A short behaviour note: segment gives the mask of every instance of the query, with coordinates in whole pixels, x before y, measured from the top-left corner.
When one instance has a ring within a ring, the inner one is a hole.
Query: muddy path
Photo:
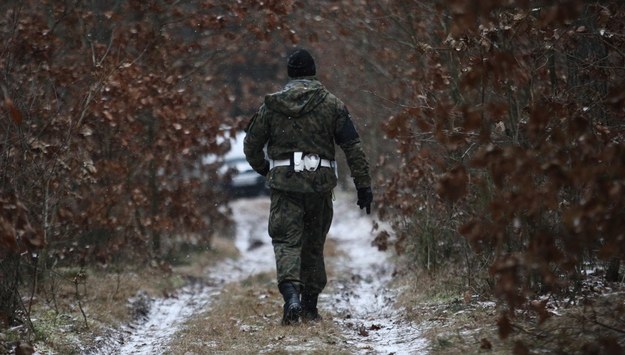
[[[396,291],[388,287],[392,269],[388,256],[371,247],[372,233],[372,219],[359,210],[349,195],[337,194],[334,221],[328,236],[336,245],[338,255],[327,259],[328,268],[333,269],[326,292],[320,296],[319,307],[322,314],[331,315],[330,320],[338,325],[342,332],[342,337],[355,354],[405,354],[424,353],[426,345],[417,326],[404,321],[399,310],[393,308]],[[211,303],[226,284],[242,280],[250,276],[265,272],[275,273],[275,265],[271,243],[266,231],[269,207],[269,197],[238,199],[231,203],[236,227],[235,244],[241,254],[237,260],[228,260],[207,271],[207,282],[183,288],[172,297],[160,299],[143,299],[139,296],[132,301],[145,308],[145,313],[138,321],[102,338],[96,349],[91,349],[84,353],[103,354],[162,354],[167,352],[169,342],[193,314],[210,309]]]

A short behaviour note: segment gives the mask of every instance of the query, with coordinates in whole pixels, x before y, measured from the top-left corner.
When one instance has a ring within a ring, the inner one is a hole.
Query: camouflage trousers
[[[323,252],[325,242],[333,217],[332,191],[317,193],[301,193],[272,189],[269,223],[269,234],[272,240],[276,262],[278,283],[290,281],[299,286],[302,293],[318,294],[326,287],[327,279]]]

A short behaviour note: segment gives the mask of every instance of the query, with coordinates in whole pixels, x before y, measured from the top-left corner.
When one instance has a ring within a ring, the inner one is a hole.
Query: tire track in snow
[[[85,351],[86,354],[100,354],[143,355],[162,354],[167,352],[168,345],[174,335],[191,316],[208,308],[211,302],[221,291],[225,284],[243,279],[259,273],[275,270],[275,265],[271,243],[268,243],[267,229],[269,205],[267,197],[255,199],[244,199],[233,201],[231,205],[236,226],[235,243],[240,252],[240,257],[235,260],[228,259],[211,268],[207,284],[190,285],[181,289],[173,297],[149,299],[149,312],[142,320],[125,326],[122,330],[108,336],[107,338],[96,339],[96,347]]]

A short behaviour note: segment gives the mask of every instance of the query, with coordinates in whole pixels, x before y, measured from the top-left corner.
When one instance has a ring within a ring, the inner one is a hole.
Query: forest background
[[[203,156],[224,154],[228,148],[223,139],[244,127],[266,93],[277,90],[286,80],[285,55],[298,45],[310,49],[317,60],[318,78],[348,105],[371,160],[378,217],[394,228],[380,231],[374,243],[380,249],[392,248],[399,254],[397,269],[404,273],[453,273],[460,289],[497,298],[502,306],[497,322],[503,338],[512,331],[515,310],[529,308],[541,319],[547,319],[546,302],[530,302],[542,295],[569,295],[580,289],[590,266],[597,266],[607,281],[622,282],[621,262],[624,258],[625,184],[624,102],[625,98],[625,6],[620,1],[444,0],[428,2],[380,0],[306,2],[302,1],[83,1],[9,0],[0,4],[0,85],[3,101],[0,116],[0,325],[31,324],[29,299],[41,292],[54,294],[54,283],[71,282],[78,288],[86,268],[104,266],[116,272],[132,265],[166,268],[179,250],[210,246],[212,237],[229,227],[227,199],[218,189],[218,164],[199,164]],[[78,269],[69,279],[56,271],[69,266]],[[616,302],[613,311],[623,313],[623,303]]]

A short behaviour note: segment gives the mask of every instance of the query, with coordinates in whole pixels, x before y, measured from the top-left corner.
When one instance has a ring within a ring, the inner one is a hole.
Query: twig
[[[109,43],[105,52],[102,56],[102,57],[97,63],[93,63],[97,66],[95,67],[101,67],[104,61],[109,53],[111,49],[113,44],[114,34],[114,28],[112,34],[111,32]]]
[[[25,312],[26,310],[26,308],[23,301],[20,293],[16,286],[15,289],[15,293],[18,301],[19,301],[21,307]],[[32,333],[36,332],[34,326],[30,317],[30,314],[26,314],[25,320],[28,324],[28,326]]]
[[[118,293],[119,291],[121,280],[121,270],[119,270],[117,271],[116,284],[116,289],[113,296],[114,299],[117,298]]]
[[[519,330],[524,333],[529,335],[533,335],[535,334],[531,331],[527,330],[521,326],[517,324],[512,324],[512,327],[518,330]]]
[[[461,157],[462,160],[475,145],[475,143],[472,143],[469,147],[463,154]]]
[[[37,287],[38,282],[38,264],[39,264],[38,260],[38,256],[34,256],[33,259],[35,264],[33,272],[33,282],[28,308],[27,314],[29,318],[31,314],[31,310],[33,302],[33,301]]]
[[[79,276],[81,275],[82,271],[79,274],[75,276],[74,281],[76,298],[78,302],[79,308],[82,314],[85,324],[85,328],[89,329],[88,323],[86,315],[82,306],[81,298],[79,292],[78,283],[79,285]]]
[[[53,276],[50,285],[50,289],[52,300],[52,302],[54,306],[55,314],[57,315],[59,314],[59,310],[57,301],[56,296],[56,290],[55,286],[56,284],[56,280],[54,276]],[[51,271],[50,273],[52,275],[54,275]]]
[[[250,307],[254,313],[258,316],[262,318],[264,316],[262,315],[252,306],[253,307]]]
[[[607,324],[605,324],[597,320],[594,320],[595,324],[617,332],[623,334],[625,334],[625,330],[616,328]]]

